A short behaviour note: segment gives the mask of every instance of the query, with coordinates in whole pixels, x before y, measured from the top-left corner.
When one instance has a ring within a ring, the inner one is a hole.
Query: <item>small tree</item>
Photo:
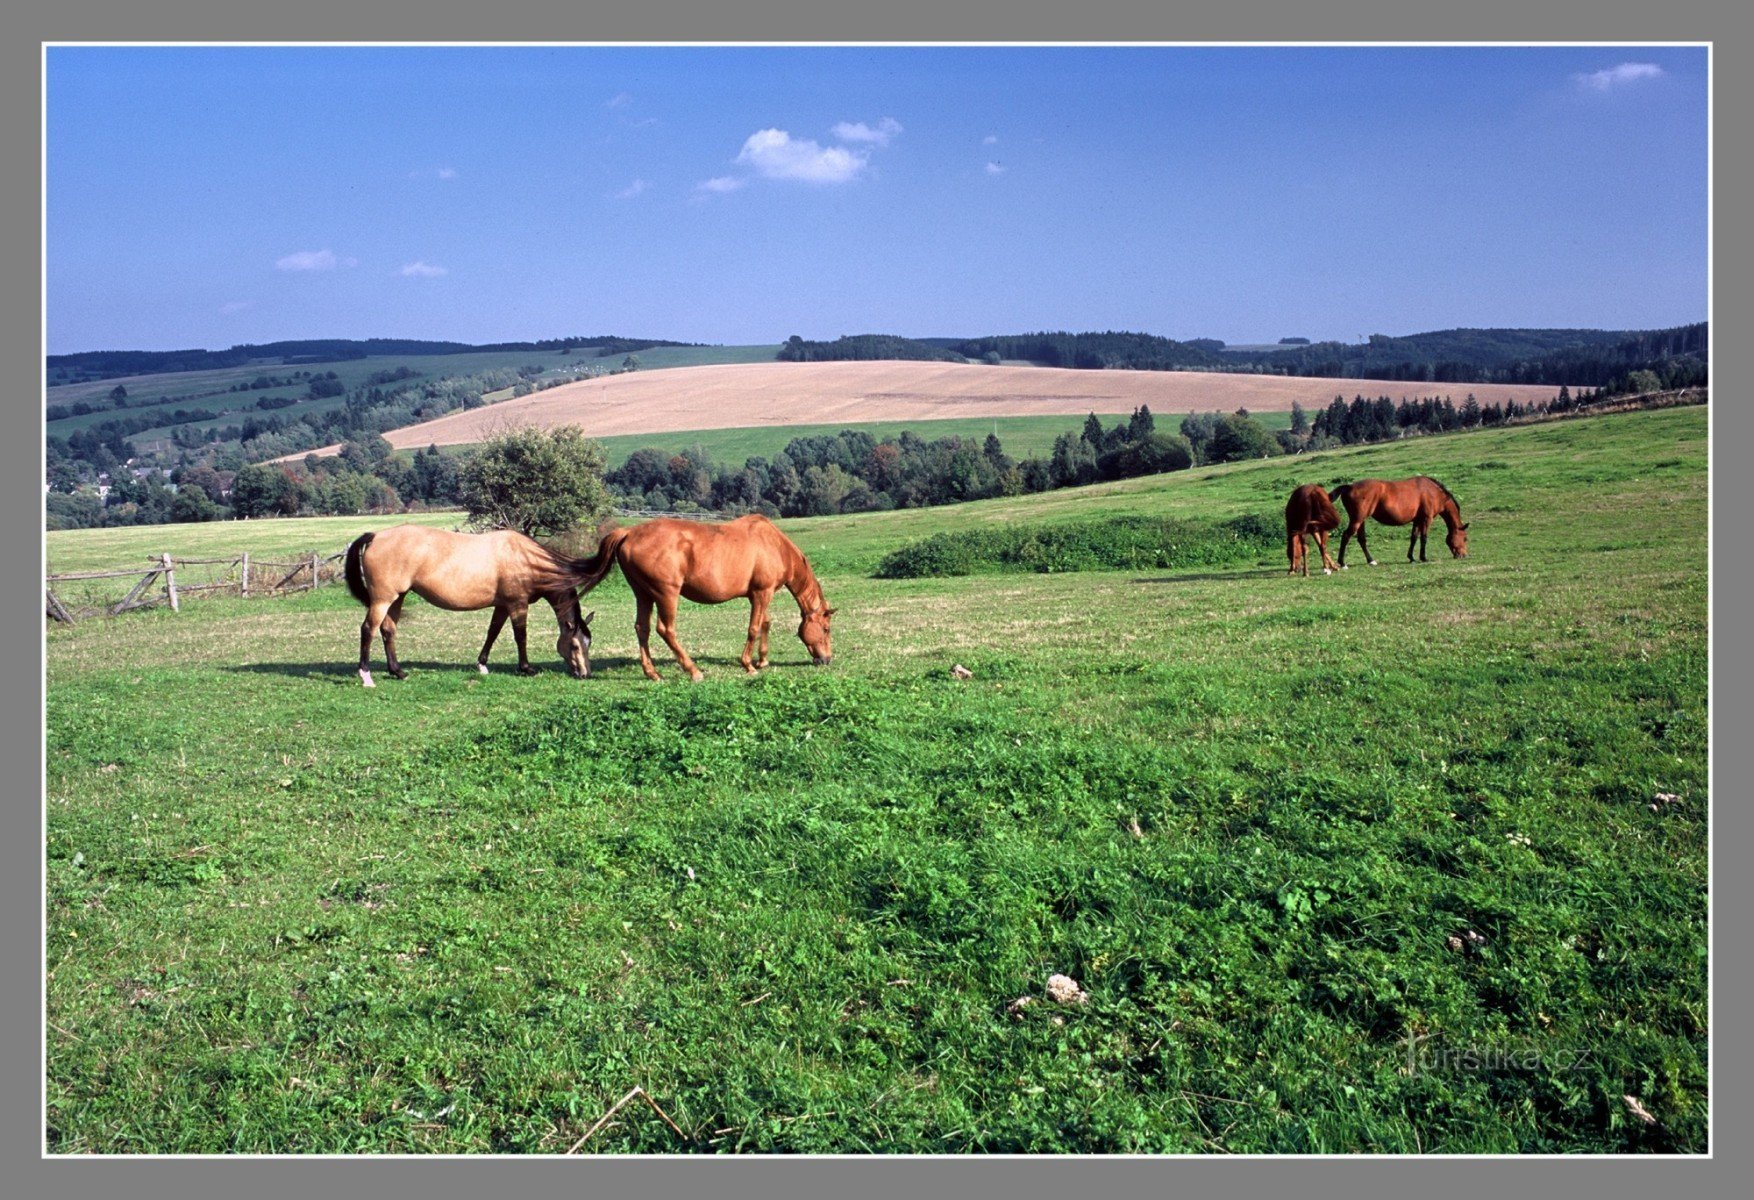
[[[513,529],[533,537],[552,536],[584,523],[594,523],[609,515],[610,498],[603,481],[605,458],[601,443],[588,439],[577,426],[564,426],[549,430],[527,428],[505,432],[490,439],[458,469],[458,492],[472,524],[487,529]]]

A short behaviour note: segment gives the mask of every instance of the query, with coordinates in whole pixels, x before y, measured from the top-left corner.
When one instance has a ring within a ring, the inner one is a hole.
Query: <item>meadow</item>
[[[276,600],[214,600],[46,630],[46,1146],[50,1153],[1346,1153],[1707,1152],[1708,1142],[1707,410],[1687,408],[1483,431],[1211,468],[966,506],[786,521],[836,607],[834,665],[809,668],[786,596],[775,599],[773,667],[751,679],[737,665],[747,607],[683,605],[679,634],[708,676],[691,686],[657,646],[663,684],[644,681],[633,656],[632,601],[618,575],[596,590],[592,678],[572,681],[554,658],[551,615],[531,614],[536,678],[517,678],[507,637],[484,678],[472,666],[488,618],[409,603],[399,643],[410,678],[363,690],[354,671],[361,608],[338,586]],[[1142,516],[1211,523],[1277,513],[1294,483],[1432,473],[1462,500],[1472,554],[1409,566],[1403,530],[1373,530],[1377,567],[1289,580],[1282,548],[1233,565],[875,579],[885,554],[939,532]],[[253,550],[280,521],[48,534],[55,565],[167,550],[184,533]],[[299,544],[338,548],[363,519],[296,523]],[[1086,1001],[1050,999],[1054,973],[1076,979]]]

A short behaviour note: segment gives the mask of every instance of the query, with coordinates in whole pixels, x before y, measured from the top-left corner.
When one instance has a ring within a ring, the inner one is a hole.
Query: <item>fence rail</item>
[[[345,550],[328,553],[316,551],[290,558],[256,559],[246,552],[223,558],[180,558],[167,553],[149,557],[149,567],[47,574],[45,608],[46,619],[66,624],[94,616],[112,616],[135,609],[164,605],[177,612],[184,598],[217,595],[257,598],[311,590],[339,578]],[[92,581],[135,578],[136,582],[118,599],[110,599]]]

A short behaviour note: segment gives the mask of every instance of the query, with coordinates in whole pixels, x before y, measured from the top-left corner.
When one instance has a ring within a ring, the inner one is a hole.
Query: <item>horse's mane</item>
[[[1425,476],[1441,490],[1450,501],[1456,505],[1458,513],[1460,509],[1459,501],[1447,487],[1439,481],[1432,477]]]

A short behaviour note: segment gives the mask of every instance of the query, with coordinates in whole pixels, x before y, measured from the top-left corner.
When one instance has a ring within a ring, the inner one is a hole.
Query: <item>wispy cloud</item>
[[[327,271],[343,267],[351,267],[357,265],[357,259],[339,257],[327,248],[320,250],[295,252],[278,259],[275,264],[278,269],[290,271]]]
[[[230,315],[250,309],[254,306],[254,301],[245,300],[226,302],[220,306],[219,311],[222,315]]]
[[[448,274],[448,269],[444,267],[430,264],[418,260],[405,264],[400,270],[400,274],[405,277],[415,277],[426,278],[439,277]]]
[[[727,193],[740,189],[744,184],[744,180],[731,176],[720,176],[706,180],[696,186],[698,191],[717,193]]]
[[[983,138],[982,145],[994,145],[998,143],[999,139],[996,135],[990,134]]]
[[[1661,77],[1666,73],[1657,64],[1640,62],[1625,62],[1604,70],[1573,76],[1579,86],[1585,89],[1600,92],[1607,92],[1627,85]]]
[[[605,107],[613,109],[625,108],[633,103],[633,95],[622,90],[605,102]]]
[[[892,118],[885,117],[874,126],[868,125],[863,122],[839,122],[830,130],[841,142],[872,144],[880,146],[886,146],[892,138],[903,131],[903,127]]]
[[[626,187],[614,193],[614,198],[625,200],[635,198],[648,189],[650,185],[645,179],[635,179]]]
[[[1004,173],[1006,168],[1000,162],[994,161],[988,161],[985,165],[985,170],[988,175],[998,175]]]
[[[454,168],[447,165],[435,168],[419,168],[409,172],[409,179],[424,179],[453,180],[459,177],[459,172]]]
[[[857,177],[866,167],[868,160],[865,155],[839,146],[825,147],[810,139],[794,139],[784,130],[769,128],[750,134],[735,162],[751,167],[766,178],[825,184],[844,183]]]

